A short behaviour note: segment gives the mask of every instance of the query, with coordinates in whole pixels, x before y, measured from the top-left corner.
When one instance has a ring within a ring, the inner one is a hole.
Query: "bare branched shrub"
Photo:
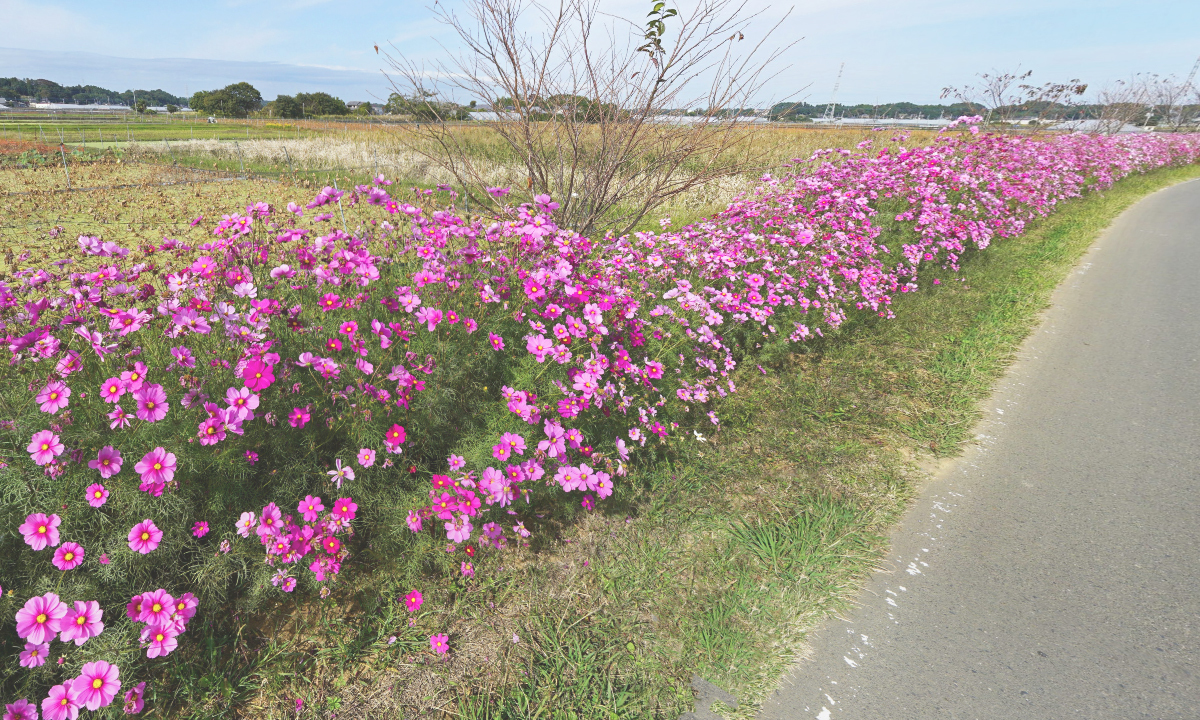
[[[560,204],[558,222],[585,233],[609,229],[626,232],[659,205],[702,184],[755,168],[764,149],[752,143],[753,123],[741,113],[772,78],[769,70],[790,44],[772,49],[767,45],[775,28],[754,40],[746,34],[758,14],[746,14],[737,0],[700,0],[692,10],[678,12],[657,1],[645,26],[601,13],[597,0],[561,0],[556,6],[525,0],[468,0],[463,14],[442,9],[438,18],[455,32],[463,48],[428,68],[397,54],[389,56],[396,92],[423,104],[426,121],[405,126],[413,147],[449,172],[473,202],[497,207],[505,201],[485,192],[495,182],[481,168],[481,161],[509,161],[521,171],[506,181],[519,196],[552,195]],[[501,139],[505,158],[489,157],[446,124],[450,98],[482,100],[494,112],[487,124]]]
[[[943,88],[941,98],[953,97],[979,111],[987,111],[986,122],[1012,123],[1019,112],[1028,116],[1031,112],[1039,124],[1059,121],[1077,104],[1077,100],[1087,89],[1087,84],[1075,78],[1064,83],[1049,82],[1039,86],[1024,82],[1032,76],[1032,70],[1021,73],[1019,68],[1014,72],[978,73],[979,82],[974,85]]]

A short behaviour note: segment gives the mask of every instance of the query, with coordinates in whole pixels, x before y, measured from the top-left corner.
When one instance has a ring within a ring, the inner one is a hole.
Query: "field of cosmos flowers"
[[[384,568],[406,583],[407,631],[432,658],[456,652],[448,621],[424,599],[425,584],[470,583],[522,552],[536,562],[535,542],[545,528],[617,502],[637,464],[720,428],[721,398],[739,390],[730,376],[735,367],[828,333],[856,314],[890,318],[895,297],[920,290],[923,267],[956,268],[963,253],[1015,235],[1064,200],[1108,187],[1126,175],[1200,160],[1200,135],[1015,136],[981,133],[965,118],[927,146],[907,147],[904,135],[863,141],[855,150],[823,150],[772,177],[710,219],[677,229],[589,238],[554,224],[555,199],[541,195],[494,218],[464,217],[451,189],[399,191],[384,177],[343,190],[330,187],[281,207],[256,201],[220,217],[189,217],[190,233],[137,248],[83,234],[73,255],[42,266],[29,262],[0,285],[0,329],[8,355],[0,390],[0,636],[4,719],[75,718],[85,711],[140,713],[162,696],[160,713],[170,712],[170,692],[155,686],[167,664],[198,637],[192,626],[235,626],[288,596],[345,603],[355,578]],[[879,242],[881,219],[909,226],[912,242],[893,248]]]

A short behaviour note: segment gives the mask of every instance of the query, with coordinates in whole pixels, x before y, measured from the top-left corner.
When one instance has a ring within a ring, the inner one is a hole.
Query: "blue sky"
[[[282,93],[324,90],[347,100],[387,97],[386,64],[372,47],[394,48],[419,61],[433,61],[456,40],[433,16],[432,3],[372,0],[229,0],[191,1],[0,0],[4,31],[0,38],[0,76],[44,77],[66,84],[90,83],[116,90],[159,87],[179,95],[243,80],[253,82],[268,100]],[[943,0],[848,0],[798,1],[792,6],[771,0],[746,0],[745,7],[764,12],[753,31],[758,33],[793,7],[777,34],[781,41],[804,37],[787,53],[786,66],[759,102],[787,99],[827,102],[840,62],[847,63],[838,98],[842,102],[937,101],[942,87],[970,83],[977,72],[1021,68],[1034,70],[1033,81],[1081,79],[1095,87],[1140,72],[1185,76],[1200,53],[1200,0],[1007,0],[1002,4]],[[601,8],[618,16],[640,19],[652,3],[604,0]],[[460,7],[462,0],[437,0],[439,7]],[[685,13],[689,1],[675,3]]]

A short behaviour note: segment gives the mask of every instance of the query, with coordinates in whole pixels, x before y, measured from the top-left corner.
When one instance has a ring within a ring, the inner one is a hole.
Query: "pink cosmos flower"
[[[165,590],[160,588],[154,591],[143,593],[140,597],[140,611],[136,621],[152,624],[164,625],[168,623],[174,610],[174,598]]]
[[[184,594],[175,600],[174,607],[175,617],[183,621],[184,624],[195,615],[198,607],[198,599],[190,592]]]
[[[93,711],[111,704],[120,689],[119,670],[116,666],[104,661],[96,661],[84,664],[80,676],[74,680],[74,688],[78,694],[78,701],[88,709]]]
[[[128,391],[135,392],[143,387],[147,371],[147,367],[139,361],[134,363],[134,369],[123,371],[120,376],[120,379]]]
[[[423,594],[416,590],[412,590],[409,594],[405,596],[405,601],[408,612],[418,612],[423,602]]]
[[[209,524],[205,521],[198,521],[193,525],[192,534],[198,538],[205,536],[209,531]]]
[[[473,563],[465,561],[464,560],[461,564],[460,570],[463,577],[474,577],[475,571]]]
[[[415,511],[410,511],[406,519],[406,524],[411,531],[415,533],[420,532],[422,529],[423,523],[420,515]]]
[[[460,514],[457,521],[450,521],[444,523],[448,539],[457,543],[469,541],[473,526],[465,514]]]
[[[177,637],[178,633],[171,624],[160,625],[156,624],[150,624],[144,629],[141,635],[142,641],[148,643],[147,650],[147,657],[151,659],[169,654],[178,647]]]
[[[118,405],[106,416],[111,420],[110,425],[110,429],[127,428],[130,424],[130,416],[126,414],[124,410]]]
[[[259,457],[257,453],[253,451],[247,450],[245,453],[245,457],[250,465],[254,465],[258,461]]]
[[[40,411],[55,414],[60,410],[67,407],[72,390],[59,380],[51,380],[39,393],[36,397],[37,402],[40,403]]]
[[[55,593],[46,593],[45,595],[32,597],[25,604],[23,608],[16,613],[16,628],[18,636],[36,644],[47,643],[59,632],[61,619],[66,615],[68,609]]]
[[[79,544],[72,542],[65,542],[55,552],[51,563],[61,571],[65,571],[73,569],[81,564],[85,555],[85,551]]]
[[[27,516],[25,523],[19,526],[18,530],[24,535],[24,541],[37,552],[49,546],[57,546],[59,542],[59,534],[57,529],[61,522],[61,518],[56,515],[47,515],[40,513],[35,513]]]
[[[43,700],[41,704],[45,720],[77,720],[81,706],[78,694],[73,686],[73,682],[69,681],[65,683],[54,686],[50,689],[48,697]]]
[[[123,461],[121,454],[111,446],[105,446],[98,451],[97,459],[88,462],[89,468],[98,470],[103,478],[107,479],[118,473],[122,467]]]
[[[371,467],[375,463],[376,455],[374,450],[368,448],[364,448],[359,451],[356,458],[359,464],[363,467]]]
[[[102,620],[103,611],[97,601],[75,601],[73,609],[70,609],[60,622],[60,641],[65,642],[74,641],[77,646],[83,645],[87,639],[100,635],[104,629],[104,624]]]
[[[299,408],[297,407],[292,410],[288,417],[289,424],[293,427],[298,428],[303,428],[305,424],[307,424],[311,418],[310,414],[307,408]]]
[[[24,651],[19,654],[19,664],[23,667],[29,668],[41,666],[45,663],[49,650],[49,643],[38,643],[26,642]]]
[[[202,446],[212,445],[225,439],[226,437],[226,426],[223,417],[210,417],[199,424],[197,436],[198,435]]]
[[[64,446],[61,442],[59,436],[49,430],[43,430],[33,435],[27,450],[35,463],[40,466],[46,466],[65,450]]]
[[[127,691],[124,698],[125,702],[124,709],[125,714],[139,714],[144,708],[144,694],[146,683],[142,682],[133,688]]]
[[[162,540],[163,534],[150,519],[145,519],[133,527],[128,534],[128,544],[131,549],[142,554],[147,554],[157,548]]]
[[[157,447],[145,455],[135,466],[134,470],[140,474],[143,485],[150,486],[151,490],[158,489],[152,493],[156,496],[161,495],[161,488],[167,483],[172,481],[176,467],[176,456],[161,447]]]
[[[257,532],[260,537],[268,537],[276,535],[282,528],[282,517],[281,512],[275,503],[271,502],[263,508]]]
[[[495,351],[503,350],[505,345],[502,337],[494,333],[489,332],[489,342]]]
[[[37,720],[37,712],[36,705],[27,699],[23,698],[18,700],[14,703],[5,705],[6,711],[2,720]]]
[[[325,538],[322,542],[321,545],[325,551],[331,555],[333,555],[337,553],[341,546],[340,541],[335,537],[330,536]]]
[[[321,497],[309,495],[298,505],[298,511],[306,522],[315,522],[318,518],[318,514],[325,509]]]
[[[236,525],[238,534],[244,537],[248,537],[250,532],[257,526],[257,517],[255,513],[251,512],[242,512]]]
[[[155,384],[146,384],[134,391],[134,397],[137,404],[136,414],[139,419],[149,422],[156,422],[164,418],[169,408],[166,395],[161,385]]]
[[[430,638],[431,649],[440,655],[443,655],[447,653],[449,648],[448,643],[449,638],[447,634],[433,634]]]

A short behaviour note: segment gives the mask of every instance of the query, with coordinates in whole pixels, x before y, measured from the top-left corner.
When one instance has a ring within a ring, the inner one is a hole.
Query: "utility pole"
[[[836,106],[836,97],[844,69],[845,62],[842,62],[835,83],[829,104],[827,106],[822,118],[828,122],[833,120]]]

